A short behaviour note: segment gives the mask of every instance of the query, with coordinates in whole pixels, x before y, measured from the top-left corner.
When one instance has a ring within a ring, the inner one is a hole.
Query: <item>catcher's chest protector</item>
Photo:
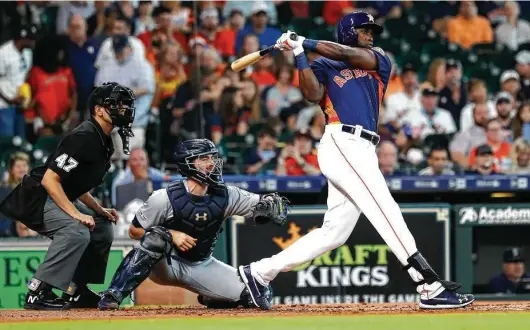
[[[192,249],[186,252],[177,251],[178,255],[183,258],[190,261],[199,261],[208,258],[213,252],[218,237],[222,229],[225,210],[228,204],[228,192],[225,186],[213,189],[210,187],[208,196],[196,196],[188,193],[183,182],[174,182],[166,188],[173,210],[173,218],[168,220],[164,225],[165,228],[181,231],[197,239],[197,245]]]

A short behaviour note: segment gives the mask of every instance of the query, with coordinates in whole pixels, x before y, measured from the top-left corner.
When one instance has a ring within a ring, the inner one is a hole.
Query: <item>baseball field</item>
[[[369,304],[335,305],[306,305],[276,306],[270,311],[264,311],[243,309],[221,310],[207,310],[201,307],[156,307],[132,308],[105,312],[82,310],[73,310],[62,312],[33,312],[18,310],[0,310],[0,330],[8,329],[19,330],[118,330],[122,329],[131,330],[185,329],[196,330],[259,330],[270,329],[309,330],[315,329],[332,330],[360,329],[365,330],[408,330],[412,329],[433,330],[463,330],[467,329],[494,330],[517,330],[530,328],[530,302],[477,302],[468,308],[451,311],[420,311],[416,304]]]

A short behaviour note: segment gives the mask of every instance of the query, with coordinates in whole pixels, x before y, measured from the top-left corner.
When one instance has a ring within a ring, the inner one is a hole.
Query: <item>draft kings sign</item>
[[[350,238],[341,246],[287,272],[280,273],[272,283],[275,304],[311,304],[409,302],[419,301],[419,295],[408,274],[367,219],[361,216]],[[307,233],[321,226],[325,209],[296,209],[290,214],[288,223],[282,227],[271,225],[256,225],[251,221],[240,218],[232,218],[232,264],[235,266],[248,263],[272,256],[287,248]],[[447,278],[450,273],[449,246],[449,208],[446,204],[422,206],[417,204],[402,208],[404,218],[416,241],[418,248],[442,278]]]

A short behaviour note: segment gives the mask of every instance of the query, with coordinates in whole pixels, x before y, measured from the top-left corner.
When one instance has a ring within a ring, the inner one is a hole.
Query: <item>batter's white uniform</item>
[[[327,117],[325,132],[318,147],[318,159],[321,171],[328,178],[328,209],[324,217],[323,226],[312,231],[278,254],[251,264],[251,274],[263,285],[267,285],[282,271],[289,271],[295,267],[344,244],[353,230],[362,211],[399,260],[404,266],[408,264],[407,259],[417,251],[415,241],[405,222],[398,205],[392,197],[385,180],[379,168],[375,144],[367,140],[377,136],[375,132],[377,123],[378,111],[390,72],[390,61],[383,51],[375,50],[379,65],[376,71],[367,71],[350,68],[346,63],[320,58],[311,63],[311,68],[319,80],[326,88],[326,93],[320,105]],[[431,299],[445,290],[438,281],[431,284],[423,284],[416,288],[422,299]],[[407,270],[414,281],[418,282],[424,278],[412,267]],[[362,127],[353,123],[363,123]]]

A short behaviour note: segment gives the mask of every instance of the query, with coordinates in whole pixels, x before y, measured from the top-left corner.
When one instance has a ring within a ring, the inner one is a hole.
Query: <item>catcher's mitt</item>
[[[259,202],[255,205],[251,216],[257,224],[263,224],[271,221],[275,224],[281,226],[285,224],[287,220],[288,208],[289,199],[283,197],[276,193],[264,195]]]

